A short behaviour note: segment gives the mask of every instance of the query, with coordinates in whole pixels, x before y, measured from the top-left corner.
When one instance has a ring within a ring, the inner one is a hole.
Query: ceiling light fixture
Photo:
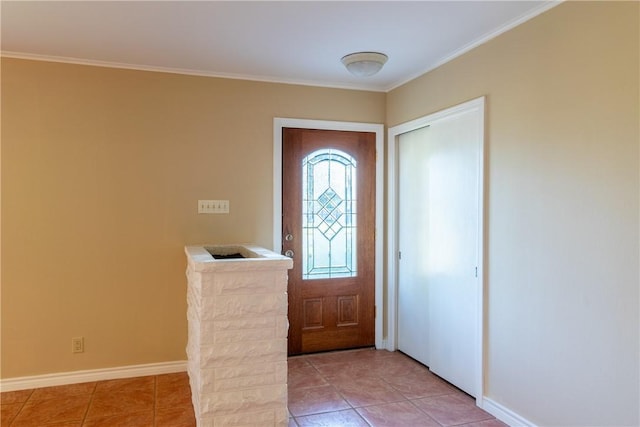
[[[371,76],[379,72],[388,59],[387,55],[377,52],[359,52],[350,54],[343,56],[341,61],[350,73],[358,77],[364,77]]]

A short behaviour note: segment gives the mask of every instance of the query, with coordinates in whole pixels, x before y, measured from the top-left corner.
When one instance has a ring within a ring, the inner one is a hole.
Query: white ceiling
[[[404,83],[558,4],[549,1],[241,1],[4,1],[0,2],[2,56],[50,60],[202,75],[383,91],[387,91]],[[339,61],[343,55],[358,51],[381,51],[390,57],[380,74],[365,78],[352,77]]]

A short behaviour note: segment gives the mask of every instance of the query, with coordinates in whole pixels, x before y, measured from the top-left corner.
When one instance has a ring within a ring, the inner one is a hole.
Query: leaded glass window
[[[302,225],[303,231],[302,252],[302,271],[303,279],[311,279],[353,277],[357,275],[357,246],[356,171],[356,159],[344,152],[333,149],[323,149],[314,152],[305,157],[302,163],[303,188]]]

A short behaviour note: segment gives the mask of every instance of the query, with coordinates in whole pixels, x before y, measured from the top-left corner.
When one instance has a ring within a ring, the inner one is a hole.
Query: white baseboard
[[[488,398],[483,397],[481,407],[501,421],[512,427],[537,427],[535,424],[527,420],[523,417],[500,404]]]
[[[376,350],[388,350],[387,345],[387,339],[380,339],[380,340],[376,342],[376,347],[375,345]]]
[[[0,380],[0,391],[4,392],[53,386],[73,384],[78,383],[116,379],[181,372],[186,371],[187,367],[187,361],[174,361],[172,362],[167,362],[99,369],[67,372],[30,376],[10,378]]]

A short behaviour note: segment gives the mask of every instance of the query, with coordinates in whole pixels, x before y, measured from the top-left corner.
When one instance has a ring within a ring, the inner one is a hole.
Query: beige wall
[[[186,292],[184,244],[204,243],[253,242],[270,248],[272,242],[272,175],[273,117],[288,117],[384,123],[385,94],[369,92],[273,84],[8,59],[3,58],[2,69],[2,378],[186,359]],[[230,215],[197,215],[197,199],[230,199]],[[82,354],[71,354],[71,337],[84,336],[86,349]]]
[[[573,2],[561,5],[457,59],[397,89],[388,94],[387,125],[392,126],[479,96],[487,95],[487,181],[486,206],[487,245],[486,258],[486,396],[540,426],[563,425],[586,426],[639,425],[639,221],[638,212],[639,188],[639,3]]]

